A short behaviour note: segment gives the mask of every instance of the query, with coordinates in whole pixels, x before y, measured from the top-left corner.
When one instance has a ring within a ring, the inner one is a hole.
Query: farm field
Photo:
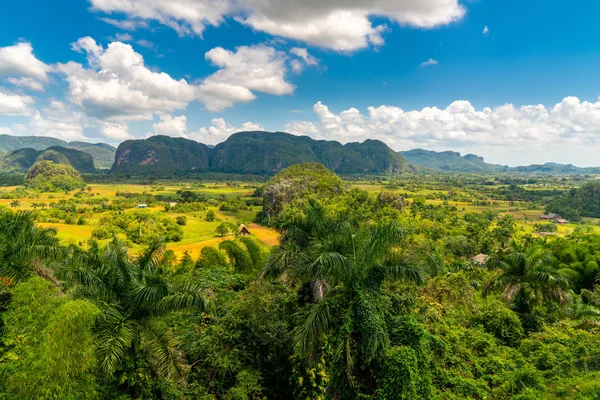
[[[233,211],[223,211],[217,206],[209,206],[200,211],[177,212],[177,206],[173,207],[169,212],[165,212],[166,202],[149,206],[141,210],[137,208],[138,202],[130,202],[131,207],[118,211],[125,214],[142,213],[159,218],[168,218],[174,221],[179,217],[186,217],[186,224],[181,227],[183,235],[180,241],[167,243],[167,249],[173,251],[179,259],[186,251],[192,258],[197,258],[204,247],[216,245],[225,240],[233,238],[234,228],[244,223],[253,235],[257,239],[267,248],[277,244],[279,235],[276,231],[253,223],[256,213],[261,210],[259,205]],[[128,197],[133,197],[143,204],[145,195],[177,199],[177,191],[192,191],[208,200],[228,201],[251,194],[254,189],[247,187],[233,187],[224,182],[211,182],[202,184],[192,183],[158,185],[116,184],[89,185],[83,195],[90,201],[109,203],[120,198],[119,194],[126,193]],[[21,196],[18,188],[13,186],[0,188],[0,195],[11,198],[0,198],[0,207],[9,207],[13,209],[31,211],[42,210],[56,204],[74,199],[80,196],[81,191],[46,193],[28,191]],[[115,211],[94,211],[86,212],[85,225],[70,224],[63,221],[38,222],[38,226],[56,229],[62,244],[85,246],[88,239],[92,238],[94,230],[102,220]],[[223,223],[230,225],[230,232],[222,236],[215,233],[216,228]],[[140,251],[145,246],[142,244],[130,243],[133,253]],[[206,221],[205,216],[211,210],[215,215],[214,220]],[[116,234],[120,238],[127,240],[127,234]],[[110,240],[105,238],[101,242]]]
[[[179,216],[186,218],[186,224],[181,226],[182,234],[180,240],[167,243],[167,249],[173,251],[178,258],[186,253],[196,259],[204,247],[217,245],[224,240],[231,239],[235,233],[233,228],[242,224],[247,225],[253,235],[266,249],[277,244],[279,235],[274,229],[261,226],[252,222],[261,208],[257,205],[233,211],[222,210],[217,203],[202,210],[178,212],[176,205],[166,213],[165,208],[166,201],[153,204],[142,210],[137,209],[137,201],[143,204],[145,196],[175,200],[183,190],[202,195],[204,199],[223,202],[238,200],[251,195],[256,185],[252,185],[223,182],[167,182],[149,185],[139,184],[91,184],[83,191],[46,193],[22,190],[15,186],[0,188],[0,207],[31,211],[40,210],[75,199],[82,199],[83,203],[100,202],[110,203],[126,196],[136,201],[130,201],[128,207],[118,212],[128,215],[143,213],[156,218],[167,218],[175,222]],[[472,201],[452,200],[453,196],[461,200],[478,192],[471,189],[463,189],[439,185],[435,188],[426,188],[424,184],[388,189],[385,183],[351,182],[350,186],[366,191],[373,195],[386,190],[406,196],[409,202],[419,197],[424,198],[425,204],[456,207],[458,214],[491,212],[501,215],[510,214],[515,218],[519,231],[526,234],[535,233],[535,225],[544,211],[542,207],[525,209],[508,200],[491,200],[482,205]],[[116,211],[96,210],[92,212],[86,212],[84,225],[51,219],[38,222],[39,226],[56,229],[62,244],[85,246],[88,239],[94,237],[94,231],[105,218]],[[582,221],[589,232],[600,232],[600,219],[586,218]],[[557,226],[556,235],[563,236],[570,234],[579,225],[570,223]],[[221,223],[226,223],[231,229],[223,236],[214,232]],[[145,245],[129,242],[133,253],[140,251]],[[539,185],[528,185],[526,190],[537,191],[545,188]],[[500,190],[507,185],[486,186],[485,190]],[[211,210],[215,215],[214,220],[208,222],[204,217]],[[127,234],[119,233],[114,235],[128,241]]]

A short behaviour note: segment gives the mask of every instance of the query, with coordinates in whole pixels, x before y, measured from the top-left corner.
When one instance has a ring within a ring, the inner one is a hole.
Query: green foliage
[[[208,222],[211,222],[215,220],[216,216],[215,212],[212,210],[208,210],[206,214],[204,219]]]
[[[39,161],[30,170],[27,177],[26,187],[43,191],[67,191],[84,188],[85,184],[79,173],[71,166],[63,164],[56,164],[51,161]]]
[[[486,332],[491,334],[499,340],[502,344],[513,347],[517,347],[524,336],[524,332],[521,321],[517,314],[500,303],[493,302],[481,308],[473,319],[473,323],[481,325]]]
[[[229,232],[229,228],[227,223],[223,222],[216,227],[215,232],[216,233],[220,236],[222,237],[226,236]]]
[[[573,221],[578,221],[583,217],[589,217],[600,218],[600,182],[589,182],[580,188],[570,190],[569,192],[555,198],[546,206],[546,211],[559,214],[564,217]]]
[[[176,223],[181,226],[183,226],[187,225],[187,217],[185,216],[177,216],[176,219]]]
[[[261,269],[263,268],[265,263],[266,255],[258,243],[254,238],[248,237],[239,237],[238,240],[243,244],[247,251],[252,261],[254,268]]]
[[[34,222],[34,215],[30,212],[9,212],[0,212],[0,277],[9,278],[16,283],[24,281],[36,274],[52,280],[54,275],[45,263],[61,258],[63,252],[60,246],[54,229],[37,227]]]
[[[246,273],[252,271],[253,267],[253,262],[247,250],[239,245],[239,244],[231,240],[227,240],[219,243],[219,249],[223,250],[227,255],[229,262],[235,271],[239,273]]]
[[[305,208],[308,198],[330,198],[344,192],[345,188],[343,182],[340,178],[320,164],[314,163],[309,163],[291,166],[285,169],[272,178],[265,186],[263,194],[263,209],[261,215],[266,220],[279,217],[285,210],[294,207]]]
[[[227,261],[224,254],[218,250],[212,247],[204,247],[201,251],[198,259],[196,263],[196,268],[205,269],[215,267],[228,267]]]
[[[100,310],[87,301],[60,298],[58,289],[48,282],[36,277],[19,285],[14,292],[11,305],[5,316],[8,329],[5,339],[7,346],[7,352],[0,360],[1,398],[53,399],[57,398],[74,399],[93,399],[98,397],[97,392],[98,386],[95,375],[96,363],[94,341],[92,334],[94,321]]]

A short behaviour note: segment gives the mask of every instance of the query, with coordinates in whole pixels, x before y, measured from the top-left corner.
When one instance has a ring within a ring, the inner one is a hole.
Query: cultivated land
[[[441,182],[415,182],[413,177],[410,183],[397,179],[393,181],[383,179],[379,182],[365,181],[347,181],[350,185],[373,194],[386,190],[403,195],[409,201],[422,198],[426,204],[455,207],[458,213],[490,211],[500,215],[509,214],[515,217],[519,230],[523,233],[535,233],[534,224],[540,222],[539,217],[545,211],[541,202],[528,202],[497,199],[488,199],[478,203],[477,198],[489,196],[490,191],[502,191],[511,185],[494,184],[482,187],[473,186],[465,188],[463,184],[455,186]],[[126,213],[141,212],[174,220],[181,216],[187,217],[187,224],[182,226],[183,236],[180,241],[167,244],[167,249],[173,250],[178,258],[186,252],[196,259],[203,247],[216,245],[222,241],[233,237],[229,234],[222,237],[214,232],[223,221],[233,226],[247,225],[254,237],[260,240],[266,248],[277,244],[279,235],[274,229],[261,226],[253,222],[261,207],[257,205],[244,210],[220,211],[218,204],[201,211],[178,212],[176,205],[169,213],[165,212],[165,202],[161,202],[142,210],[137,210],[137,203],[131,201],[131,207],[122,211]],[[119,198],[118,193],[138,194],[142,203],[143,195],[162,196],[176,200],[180,191],[191,191],[217,201],[240,199],[251,195],[257,184],[222,182],[204,182],[200,185],[196,182],[142,184],[90,184],[84,196],[109,202]],[[47,193],[31,191],[21,194],[16,186],[0,188],[0,206],[21,210],[39,210],[42,203],[47,206],[75,198],[79,191]],[[84,245],[101,219],[115,211],[89,212],[84,226],[57,222],[39,222],[39,226],[56,228],[62,243]],[[533,193],[545,190],[567,190],[575,185],[571,182],[547,182],[523,185],[524,191]],[[600,218],[584,218],[582,223],[589,231],[600,232]],[[557,226],[557,235],[564,236],[571,233],[579,224],[570,223]],[[215,214],[215,220],[208,222],[204,217],[211,209]],[[134,252],[144,247],[133,243],[131,247]],[[20,201],[18,206],[10,205],[16,200]],[[126,235],[120,234],[123,239],[127,239]]]

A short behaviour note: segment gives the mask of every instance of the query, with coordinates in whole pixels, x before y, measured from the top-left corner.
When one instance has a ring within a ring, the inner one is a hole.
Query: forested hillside
[[[84,142],[66,142],[62,140],[50,137],[34,136],[20,136],[0,135],[0,154],[22,149],[34,149],[40,151],[56,146],[63,148],[79,150],[89,154],[93,157],[95,164],[98,168],[109,168],[114,162],[115,153],[116,149],[114,147],[104,143],[96,143],[96,144]]]
[[[285,133],[251,132],[241,132],[231,136],[224,142],[215,147],[211,159],[211,170],[221,172],[229,172],[253,174],[273,174],[291,165],[308,162],[318,162],[336,173],[347,174],[400,173],[406,171],[408,167],[404,159],[382,142],[374,140],[368,140],[363,143],[351,143],[344,145],[337,142],[315,140],[305,136],[296,136]]]
[[[26,172],[37,162],[44,160],[52,161],[57,164],[63,164],[71,166],[81,173],[96,173],[94,161],[91,155],[85,152],[73,149],[56,146],[52,146],[44,150],[36,150],[32,148],[26,148],[12,151],[3,156],[0,161],[0,166],[3,171],[8,172]]]
[[[600,182],[590,182],[577,189],[573,189],[566,193],[553,199],[546,208],[547,212],[559,214],[563,217],[575,221],[580,221],[582,217],[600,218]]]
[[[337,142],[314,140],[308,137],[301,137],[283,133],[253,132],[241,132],[231,136],[224,142],[212,148],[190,140],[157,136],[144,140],[126,141],[119,146],[112,172],[123,174],[169,174],[185,172],[201,172],[208,171],[222,173],[253,174],[273,174],[289,166],[307,162],[319,162],[335,172],[343,174],[396,174],[409,170],[405,160],[380,141],[368,140],[363,143],[351,143],[344,145]]]
[[[154,136],[148,139],[131,140],[121,143],[117,149],[115,161],[110,172],[123,174],[164,176],[178,172],[204,172],[209,170],[210,149],[205,145],[194,141],[182,138],[173,138],[166,136]]]

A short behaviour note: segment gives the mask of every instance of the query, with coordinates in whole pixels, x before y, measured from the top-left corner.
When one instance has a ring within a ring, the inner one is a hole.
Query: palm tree
[[[62,257],[63,251],[56,236],[56,230],[51,228],[43,228],[36,226],[31,212],[21,211],[15,212],[10,211],[0,213],[0,276],[9,278],[17,284],[37,274],[57,284],[52,272],[45,263]]]
[[[513,243],[513,248],[508,252],[492,256],[487,262],[487,266],[495,269],[494,273],[482,289],[484,297],[496,290],[502,290],[502,298],[506,303],[511,304],[517,312],[526,313],[531,313],[534,306],[549,301],[554,301],[564,304],[569,298],[569,280],[562,275],[553,267],[554,259],[552,253],[540,247],[533,247],[526,249]]]
[[[366,374],[361,378],[368,391],[373,389],[373,367],[384,358],[390,343],[382,299],[382,285],[385,280],[402,280],[418,283],[425,281],[421,265],[399,249],[407,232],[398,224],[393,222],[361,226],[341,217],[327,218],[324,207],[311,200],[305,216],[282,223],[282,234],[280,245],[270,255],[263,275],[284,275],[303,284],[304,292],[309,292],[310,301],[294,333],[295,352],[301,357],[315,357],[321,352],[324,340],[329,335],[333,348],[333,360],[339,371],[338,375],[346,378],[346,386],[356,385],[358,369],[356,365],[366,366]]]
[[[176,337],[163,323],[160,317],[172,311],[189,310],[200,312],[209,308],[211,295],[193,283],[167,280],[161,262],[165,247],[159,243],[153,243],[148,249],[135,259],[130,259],[126,245],[120,239],[116,238],[102,248],[95,242],[87,253],[74,248],[69,260],[61,271],[60,277],[73,285],[71,290],[75,296],[83,297],[95,303],[103,311],[97,322],[96,330],[99,340],[98,352],[102,371],[110,376],[119,370],[127,370],[126,364],[137,374],[139,369],[147,368],[152,375],[169,380],[184,380],[186,370],[182,352],[178,350]],[[134,394],[139,394],[140,382],[129,384]]]

